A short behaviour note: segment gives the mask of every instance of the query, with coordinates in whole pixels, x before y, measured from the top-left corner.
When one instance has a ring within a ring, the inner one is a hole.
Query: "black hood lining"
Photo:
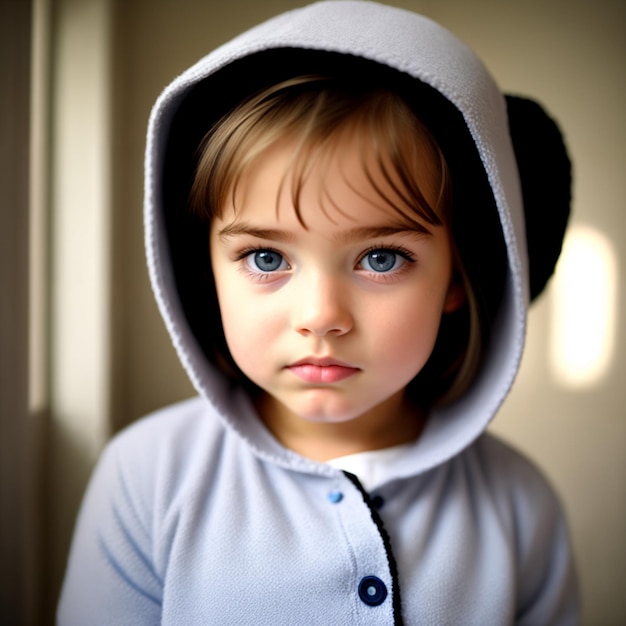
[[[506,247],[493,194],[474,142],[459,110],[435,89],[404,73],[377,62],[342,53],[294,48],[281,48],[261,51],[233,62],[188,89],[172,115],[160,174],[162,203],[174,277],[183,310],[193,334],[210,362],[224,366],[222,355],[228,353],[222,331],[217,301],[210,269],[209,246],[209,224],[191,212],[188,199],[195,171],[198,147],[212,125],[242,100],[268,86],[298,75],[320,74],[389,87],[401,94],[435,136],[446,158],[452,176],[454,203],[452,228],[459,252],[480,304],[481,332],[487,337],[501,300],[508,267]],[[429,375],[429,370],[438,371],[436,359],[445,360],[446,356],[438,344],[432,360],[418,378],[431,394],[438,377]],[[226,367],[238,370],[231,360]]]

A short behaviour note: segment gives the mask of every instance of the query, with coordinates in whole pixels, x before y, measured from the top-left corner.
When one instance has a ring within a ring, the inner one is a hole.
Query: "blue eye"
[[[365,270],[380,273],[384,273],[389,272],[402,266],[406,260],[399,254],[391,250],[385,249],[377,249],[366,254],[362,259],[360,263]]]
[[[253,271],[268,272],[273,272],[284,269],[288,269],[288,265],[281,254],[271,249],[265,249],[252,252],[245,258],[248,265]]]

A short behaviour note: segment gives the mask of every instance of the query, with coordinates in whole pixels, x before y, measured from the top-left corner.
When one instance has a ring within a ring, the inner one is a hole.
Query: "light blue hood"
[[[172,256],[171,227],[166,217],[173,207],[164,182],[174,164],[166,164],[167,152],[183,144],[180,117],[192,117],[192,113],[180,113],[201,89],[210,119],[261,83],[289,72],[290,61],[296,53],[311,59],[330,53],[363,59],[393,68],[434,88],[460,112],[481,162],[496,205],[508,255],[505,290],[492,333],[491,347],[477,380],[469,392],[453,405],[435,410],[416,446],[415,466],[401,470],[411,473],[424,471],[450,459],[474,441],[484,431],[508,393],[517,373],[524,343],[528,297],[528,274],[523,205],[517,165],[510,137],[505,98],[479,59],[451,33],[425,17],[372,2],[333,1],[321,2],[280,15],[252,29],[207,55],[176,79],[164,90],[151,112],[145,164],[145,240],[150,277],[158,305],[180,359],[197,390],[218,408],[228,423],[259,448],[259,454],[268,454],[286,464],[303,463],[309,471],[312,466],[273,446],[252,423],[232,416],[233,391],[218,371],[209,363],[196,337],[182,302]],[[254,63],[254,73],[246,63]]]

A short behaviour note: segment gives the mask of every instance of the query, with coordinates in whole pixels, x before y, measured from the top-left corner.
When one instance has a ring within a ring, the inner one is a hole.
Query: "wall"
[[[29,352],[30,335],[29,312],[29,277],[33,268],[28,246],[33,228],[29,207],[32,193],[28,174],[32,151],[32,120],[29,109],[32,87],[29,72],[34,56],[30,36],[33,25],[33,13],[28,3],[0,3],[0,84],[4,85],[0,105],[0,441],[0,615],[4,623],[18,623],[18,619],[36,620],[38,608],[28,602],[39,590],[39,564],[40,538],[37,527],[39,487],[37,476],[41,416],[30,402],[31,394]]]
[[[144,266],[141,216],[144,134],[150,107],[161,89],[192,62],[242,30],[276,13],[305,3],[280,0],[262,2],[233,0],[227,4],[189,0],[137,0],[116,3],[114,16],[112,93],[111,252],[111,298],[108,306],[112,319],[110,402],[113,428],[118,428],[153,409],[193,393],[175,357],[153,303]],[[396,1],[396,5],[422,12],[450,28],[481,56],[504,90],[537,98],[557,117],[566,135],[575,166],[573,227],[589,225],[607,238],[618,266],[615,307],[617,318],[624,305],[625,216],[620,206],[624,195],[625,133],[622,111],[626,110],[623,75],[625,5],[617,0],[540,2],[437,0]],[[533,308],[524,363],[516,385],[493,428],[539,463],[560,492],[569,514],[584,594],[586,624],[617,624],[626,622],[626,598],[621,589],[626,570],[626,493],[622,485],[626,472],[626,422],[622,410],[625,361],[624,335],[616,325],[607,369],[592,383],[571,385],[558,380],[551,364],[551,338],[563,321],[555,321],[554,284]]]
[[[111,71],[113,38],[110,0],[61,0],[40,2],[45,8],[51,34],[48,52],[50,60],[50,113],[49,255],[47,273],[49,284],[49,318],[46,330],[49,336],[49,357],[47,361],[50,418],[47,430],[44,479],[45,483],[44,561],[46,565],[43,603],[46,623],[51,622],[61,580],[71,532],[84,487],[104,442],[110,433],[111,397],[112,287],[112,191],[111,158],[113,130],[111,125],[113,92]]]

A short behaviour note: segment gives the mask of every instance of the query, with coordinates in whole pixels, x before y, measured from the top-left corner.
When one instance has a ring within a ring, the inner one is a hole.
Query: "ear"
[[[466,299],[466,293],[461,278],[458,273],[455,273],[452,278],[444,301],[443,312],[444,314],[451,313],[459,309]]]

